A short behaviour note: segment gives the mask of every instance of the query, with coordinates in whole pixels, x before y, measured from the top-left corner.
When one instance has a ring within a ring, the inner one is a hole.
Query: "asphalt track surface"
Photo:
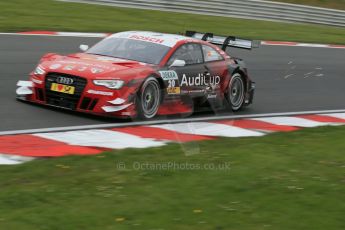
[[[266,113],[345,109],[345,49],[272,46],[261,46],[260,48],[250,51],[244,50],[230,49],[229,53],[233,56],[242,58],[246,61],[249,72],[257,86],[254,104],[235,115],[248,114],[261,114]],[[78,48],[80,44],[94,45],[101,38],[56,37],[52,36],[30,36],[0,35],[0,131],[30,129],[85,125],[102,124],[113,122],[129,122],[112,119],[106,119],[93,116],[89,116],[58,109],[54,109],[20,102],[15,100],[16,81],[28,79],[28,73],[34,69],[42,55],[49,52],[54,52],[64,54],[79,52]],[[214,117],[218,114],[210,113],[194,114],[193,117]],[[234,115],[231,111],[220,115]]]

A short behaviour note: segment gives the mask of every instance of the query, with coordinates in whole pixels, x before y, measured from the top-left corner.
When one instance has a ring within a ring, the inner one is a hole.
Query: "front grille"
[[[83,78],[77,76],[59,73],[48,73],[46,77],[45,83],[46,103],[52,105],[65,108],[74,110],[76,109],[81,96],[84,89],[87,83],[87,80]],[[62,76],[73,79],[73,82],[71,86],[75,86],[75,90],[74,94],[69,94],[52,91],[50,90],[51,88],[51,84],[53,83],[57,83],[57,78]]]

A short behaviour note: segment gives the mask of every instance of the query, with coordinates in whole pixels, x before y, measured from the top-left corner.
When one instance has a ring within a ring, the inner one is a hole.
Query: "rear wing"
[[[232,36],[222,36],[214,35],[211,33],[203,33],[192,31],[186,31],[185,36],[190,37],[198,39],[209,42],[216,45],[220,45],[222,49],[224,52],[227,47],[232,47],[246,49],[258,48],[260,43],[260,41],[247,40],[245,39],[239,38]]]

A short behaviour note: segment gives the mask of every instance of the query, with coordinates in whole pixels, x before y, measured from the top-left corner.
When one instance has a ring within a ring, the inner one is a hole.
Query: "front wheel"
[[[146,119],[150,119],[154,117],[157,113],[160,105],[161,99],[161,92],[160,85],[158,81],[155,77],[148,77],[145,81],[141,87],[141,88],[138,93],[138,102],[137,106],[139,115],[142,118]]]
[[[241,109],[244,103],[245,97],[245,87],[244,82],[242,77],[239,73],[235,73],[232,77],[228,87],[227,96],[228,101],[233,111],[237,111]]]

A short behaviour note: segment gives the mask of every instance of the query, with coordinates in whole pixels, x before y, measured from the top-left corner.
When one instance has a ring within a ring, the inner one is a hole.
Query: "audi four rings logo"
[[[74,80],[70,78],[64,77],[58,77],[56,81],[57,81],[57,83],[69,85],[73,84]]]

